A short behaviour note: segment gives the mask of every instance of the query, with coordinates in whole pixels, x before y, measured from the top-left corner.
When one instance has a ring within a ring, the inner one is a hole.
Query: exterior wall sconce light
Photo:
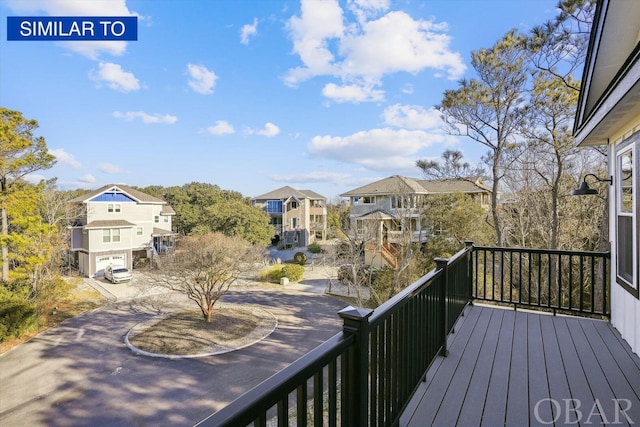
[[[593,174],[586,174],[583,179],[583,181],[579,188],[574,191],[570,194],[579,196],[582,195],[597,195],[599,190],[590,188],[587,182],[586,178],[590,176],[594,178],[600,182],[608,182],[611,186],[613,183],[613,177],[607,178],[600,178]]]

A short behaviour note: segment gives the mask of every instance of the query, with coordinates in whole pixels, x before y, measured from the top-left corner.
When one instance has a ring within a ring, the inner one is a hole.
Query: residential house
[[[640,354],[640,302],[639,297],[640,275],[640,199],[638,195],[640,184],[637,162],[640,157],[640,1],[599,1],[583,76],[574,132],[578,145],[583,147],[605,145],[608,149],[609,170],[607,177],[585,176],[585,183],[609,180],[609,223],[612,262],[611,269],[611,323],[630,345],[635,353]]]
[[[365,246],[365,264],[380,267],[386,265],[397,268],[398,246],[407,243],[424,243],[433,232],[421,218],[421,211],[425,201],[431,195],[461,193],[467,194],[484,207],[489,208],[491,201],[491,189],[483,183],[480,178],[460,179],[422,180],[394,175],[349,191],[339,196],[349,198],[352,226],[355,231],[355,237],[367,242]]]
[[[174,246],[177,233],[172,232],[172,218],[175,212],[165,201],[149,195],[128,186],[117,184],[110,184],[71,200],[70,205],[80,213],[71,229],[71,258],[82,274],[89,277],[104,275],[104,268],[110,265],[132,268],[135,257],[152,258],[155,254],[169,252]]]
[[[283,247],[303,247],[317,240],[325,240],[327,235],[327,216],[326,197],[310,190],[298,190],[286,185],[270,192],[254,197],[251,203],[267,212],[270,216],[270,223],[273,227],[275,240]]]

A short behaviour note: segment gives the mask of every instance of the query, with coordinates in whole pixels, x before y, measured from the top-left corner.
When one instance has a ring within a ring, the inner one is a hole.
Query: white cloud
[[[53,155],[56,159],[58,164],[63,164],[61,165],[69,166],[75,169],[80,169],[83,167],[81,163],[75,159],[75,157],[71,154],[66,152],[64,148],[60,148],[56,149],[49,149],[48,152]]]
[[[402,128],[417,129],[432,129],[440,127],[443,123],[440,117],[441,113],[436,108],[425,109],[424,107],[416,105],[404,105],[396,104],[386,108],[382,114],[385,124]]]
[[[280,128],[274,124],[270,122],[266,123],[264,129],[255,132],[259,135],[270,137],[277,136],[280,132]]]
[[[401,91],[406,94],[412,94],[414,91],[414,87],[412,84],[408,83],[402,87]]]
[[[293,51],[298,55],[305,66],[289,70],[288,74],[285,78],[285,82],[292,85],[317,75],[334,74],[338,70],[333,66],[334,56],[328,46],[329,40],[339,38],[344,34],[343,19],[343,12],[339,5],[337,0],[315,1],[307,1],[303,0],[301,4],[301,16],[292,16],[286,25],[293,40]]]
[[[249,43],[249,37],[257,34],[257,30],[258,22],[257,18],[254,18],[253,23],[254,24],[247,24],[242,27],[240,32],[241,42],[243,44],[248,45]]]
[[[362,26],[362,32],[353,35],[349,35],[342,40],[341,49],[346,58],[343,67],[343,74],[367,75],[378,78],[386,74],[403,71],[413,73],[417,73],[426,68],[431,68],[437,70],[445,70],[451,79],[457,79],[461,77],[466,68],[460,54],[449,51],[450,37],[441,31],[446,28],[432,21],[416,20],[406,13],[401,11],[392,11],[375,21],[369,21]]]
[[[187,66],[189,77],[188,85],[196,92],[202,94],[212,94],[217,78],[216,74],[212,71],[203,66],[189,63]]]
[[[79,181],[83,183],[94,183],[96,182],[96,178],[92,175],[93,174],[87,173],[78,178]]]
[[[258,130],[247,128],[244,132],[248,135],[256,134],[268,137],[274,137],[280,133],[280,128],[276,125],[270,122],[267,122],[262,130]]]
[[[345,137],[323,136],[315,136],[307,147],[312,155],[331,159],[347,163],[355,163],[374,170],[395,170],[399,169],[410,170],[415,169],[415,154],[435,143],[441,143],[445,138],[441,135],[433,135],[421,130],[395,130],[386,128],[358,132]]]
[[[227,122],[228,121],[220,120],[215,122],[216,124],[207,128],[207,132],[211,134],[220,136],[222,135],[235,133],[235,130],[232,125]]]
[[[116,111],[112,114],[115,118],[119,118],[130,122],[138,118],[145,124],[153,124],[158,123],[173,124],[177,122],[178,118],[174,116],[167,114],[164,115],[156,113],[157,114],[149,114],[145,112],[141,111],[133,111],[122,113],[124,112]]]
[[[353,103],[368,102],[384,101],[384,91],[380,90],[377,90],[370,86],[361,86],[356,84],[339,86],[333,83],[328,83],[323,89],[322,94],[326,97],[338,103],[349,102]]]
[[[109,174],[115,174],[123,172],[123,170],[121,167],[111,163],[105,162],[100,164],[99,169],[101,172]]]
[[[3,0],[3,4],[16,13],[33,15],[66,16],[138,16],[136,12],[130,11],[126,5],[126,0],[93,1],[79,0]],[[114,56],[121,56],[126,50],[127,42],[121,41],[71,41],[69,42],[59,42],[58,44],[96,61],[102,52]]]
[[[390,6],[390,0],[348,0],[348,6],[351,11],[357,18],[358,22],[363,22],[369,17],[373,16],[377,13],[388,10]]]
[[[42,175],[38,174],[35,174],[31,173],[33,174],[28,174],[23,177],[24,180],[29,183],[34,185],[38,184],[43,180],[49,179]]]
[[[460,54],[450,50],[451,37],[446,34],[447,25],[429,20],[416,19],[402,11],[387,11],[390,3],[385,0],[356,0],[349,2],[348,8],[356,17],[355,22],[347,19],[337,0],[316,1],[312,0],[302,0],[300,15],[291,17],[286,25],[293,43],[293,50],[300,58],[302,65],[288,70],[284,78],[286,84],[293,86],[316,76],[330,76],[340,79],[343,88],[362,87],[374,94],[373,88],[381,86],[384,75],[400,72],[418,73],[426,69],[431,69],[454,80],[462,76],[466,68]],[[361,102],[359,97],[334,97],[344,101]],[[326,85],[325,96],[332,94]],[[339,88],[335,85],[329,88]]]
[[[117,64],[100,62],[98,72],[96,73],[92,71],[89,75],[92,80],[100,82],[101,81],[107,82],[110,88],[118,91],[126,93],[139,90],[140,86],[139,80],[133,75],[135,74],[123,70],[121,66]]]

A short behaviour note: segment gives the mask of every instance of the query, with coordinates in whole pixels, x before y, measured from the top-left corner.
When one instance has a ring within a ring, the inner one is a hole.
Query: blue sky
[[[375,180],[395,174],[421,177],[414,164],[417,159],[438,158],[445,149],[461,149],[469,161],[477,162],[484,151],[471,141],[445,134],[435,108],[445,90],[456,88],[458,79],[474,77],[470,64],[471,51],[490,46],[512,27],[524,32],[556,15],[556,0],[349,0],[278,1],[274,0],[107,0],[0,0],[0,104],[40,123],[37,135],[44,136],[58,163],[52,169],[36,173],[31,179],[58,177],[59,189],[94,188],[107,184],[179,186],[194,181],[210,183],[252,197],[284,185],[313,190],[329,198]],[[139,16],[138,40],[129,42],[81,42],[7,41],[6,16],[106,16]]]

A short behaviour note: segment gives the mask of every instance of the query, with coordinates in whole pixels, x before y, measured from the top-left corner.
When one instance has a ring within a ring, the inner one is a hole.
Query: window
[[[617,147],[615,158],[615,168],[616,178],[615,182],[616,204],[616,282],[638,298],[639,270],[640,255],[638,245],[638,215],[638,174],[636,170],[637,155],[640,144],[640,132],[633,135]]]
[[[104,243],[120,242],[120,229],[103,229],[103,235],[102,239],[103,243]]]
[[[272,225],[281,226],[282,224],[282,217],[271,217],[270,222],[268,222]]]
[[[289,206],[288,210],[293,210],[298,208],[298,202],[294,201],[291,201],[288,206]]]
[[[169,216],[164,216],[164,223],[168,223],[169,221]]]
[[[412,197],[408,196],[393,196],[392,199],[392,208],[397,209],[408,209],[414,207],[414,201]]]
[[[137,226],[136,231],[137,236],[142,236],[143,234],[143,227],[138,227]]]
[[[278,200],[268,200],[267,203],[267,212],[270,213],[282,213],[282,201]]]
[[[159,216],[155,216],[154,218],[154,222],[157,223],[159,223]]]
[[[121,205],[119,204],[108,204],[107,209],[109,213],[117,212],[115,213],[117,213],[121,211]]]
[[[353,203],[356,204],[375,204],[376,202],[376,197],[374,196],[362,196],[360,197],[354,197],[353,199]]]
[[[298,218],[291,218],[291,228],[294,229],[298,226]]]

